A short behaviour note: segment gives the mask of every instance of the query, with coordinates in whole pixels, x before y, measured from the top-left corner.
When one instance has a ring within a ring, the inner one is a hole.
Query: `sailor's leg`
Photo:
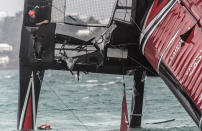
[[[20,84],[18,100],[18,108],[17,125],[17,129],[21,130],[25,130],[34,129],[35,127],[37,111],[39,97],[44,71],[42,70],[34,70],[29,67],[28,67],[21,65],[20,66]]]
[[[130,128],[139,128],[141,127],[142,115],[143,104],[144,90],[144,83],[146,74],[145,71],[140,69],[141,70],[136,70],[134,76],[134,82],[133,93],[132,100],[131,111],[130,124]]]

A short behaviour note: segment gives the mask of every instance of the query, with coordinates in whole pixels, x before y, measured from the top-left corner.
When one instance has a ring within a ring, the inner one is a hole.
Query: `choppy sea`
[[[122,76],[117,75],[95,74],[91,73],[86,75],[81,73],[81,80],[77,81],[69,72],[63,71],[46,71],[40,97],[38,109],[37,125],[47,123],[51,124],[53,131],[87,131],[86,127],[90,131],[110,131],[119,130],[120,126],[121,106],[123,90],[122,81]],[[161,79],[157,77],[148,77],[146,81],[144,103],[142,129],[137,129],[137,131],[199,131],[195,124],[182,107]],[[16,130],[17,107],[17,103],[19,83],[19,74],[18,70],[4,70],[0,72],[0,131],[11,131]],[[133,83],[133,76],[125,76],[127,96],[128,110],[130,114],[130,108]],[[175,121],[159,124],[148,124],[148,123],[164,121],[174,119]],[[64,103],[62,103],[60,99],[62,99]]]

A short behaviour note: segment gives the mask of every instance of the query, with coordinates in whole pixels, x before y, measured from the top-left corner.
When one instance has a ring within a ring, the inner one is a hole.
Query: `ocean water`
[[[123,90],[122,81],[122,76],[117,75],[95,74],[91,73],[86,75],[81,73],[81,80],[77,81],[69,72],[63,71],[46,71],[39,102],[37,121],[37,125],[47,123],[51,124],[53,131],[110,131],[119,130],[121,113],[121,106]],[[199,131],[195,124],[160,78],[152,77],[148,77],[146,81],[145,90],[143,123],[142,124],[142,129],[137,129],[137,131]],[[11,131],[16,130],[17,106],[18,91],[19,85],[19,75],[18,70],[5,70],[0,72],[0,131]],[[133,76],[125,76],[125,79],[127,91],[127,96],[128,110],[130,113],[130,109],[133,81]],[[146,124],[149,123],[169,120],[171,119],[175,119],[175,121],[159,124]],[[65,105],[59,100],[62,99]]]

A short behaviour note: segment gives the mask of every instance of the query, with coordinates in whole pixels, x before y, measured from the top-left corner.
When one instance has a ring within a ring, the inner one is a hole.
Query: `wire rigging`
[[[83,123],[77,115],[72,111],[70,106],[66,104],[63,100],[56,92],[52,87],[48,86],[48,87],[52,92],[64,106],[67,110],[71,112],[74,117],[81,125],[82,126],[88,131],[90,131],[87,126]],[[45,82],[47,86],[49,84]]]

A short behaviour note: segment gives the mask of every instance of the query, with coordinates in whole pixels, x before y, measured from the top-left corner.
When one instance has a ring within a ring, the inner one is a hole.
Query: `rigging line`
[[[135,62],[141,66],[146,70],[153,74],[153,75],[157,74],[151,70],[147,67],[142,64],[138,61],[132,57],[128,55],[128,56],[131,60]]]
[[[59,94],[58,96],[56,92],[52,87],[48,86],[48,87],[55,95],[66,108],[69,112],[70,111],[77,121],[79,121],[82,126],[88,131],[90,131],[88,128],[80,119],[71,109],[67,104],[64,104],[66,103],[62,100],[63,99],[59,97]],[[45,81],[46,85],[49,85],[46,83]]]
[[[122,74],[123,80],[123,85],[125,85],[125,80],[124,73],[124,69],[123,56],[123,48],[122,51],[122,57],[121,61],[122,65],[122,72],[123,76]]]
[[[126,10],[126,14],[125,12],[124,20],[126,20],[126,16],[128,13],[127,12],[127,8]],[[128,4],[128,0],[126,0],[126,8]]]

